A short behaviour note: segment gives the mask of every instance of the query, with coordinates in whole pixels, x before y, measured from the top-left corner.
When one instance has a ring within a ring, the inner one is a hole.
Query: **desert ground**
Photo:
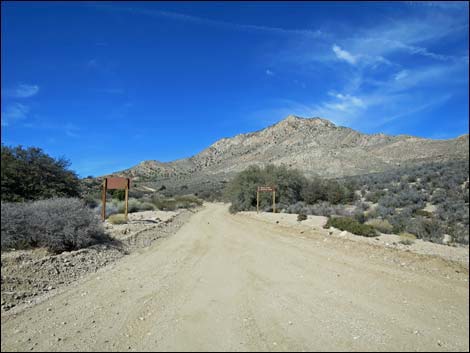
[[[299,225],[290,215],[257,215],[253,213],[229,214],[227,205],[210,203],[192,216],[174,235],[157,240],[148,247],[139,249],[102,268],[44,301],[24,310],[2,313],[1,351],[245,351],[249,350],[276,351],[469,351],[469,337],[468,248],[448,248],[440,254],[416,244],[416,250],[395,245],[392,238],[357,241],[349,235],[322,229],[320,219],[311,218]]]

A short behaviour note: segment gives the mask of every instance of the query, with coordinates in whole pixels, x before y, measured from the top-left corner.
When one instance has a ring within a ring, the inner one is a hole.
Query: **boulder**
[[[445,234],[444,235],[442,241],[443,244],[445,245],[449,245],[453,240],[451,235]]]

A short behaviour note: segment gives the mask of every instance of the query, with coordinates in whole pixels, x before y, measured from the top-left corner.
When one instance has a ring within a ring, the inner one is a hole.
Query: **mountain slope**
[[[114,174],[131,177],[137,180],[142,179],[181,185],[204,180],[220,181],[229,179],[233,174],[240,171],[253,164],[261,165],[272,163],[300,169],[308,176],[317,175],[324,177],[338,177],[384,171],[405,164],[411,164],[441,160],[468,158],[469,139],[468,134],[452,140],[433,140],[404,135],[392,136],[381,134],[364,134],[349,128],[338,126],[327,120],[319,118],[302,118],[290,116],[278,123],[256,132],[237,135],[231,138],[223,138],[213,144],[193,157],[165,163],[154,161],[145,161],[136,166]]]

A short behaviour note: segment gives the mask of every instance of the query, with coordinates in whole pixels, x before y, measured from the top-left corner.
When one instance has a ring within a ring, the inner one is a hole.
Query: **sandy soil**
[[[128,224],[114,225],[106,221],[104,225],[107,231],[117,242],[96,245],[75,251],[53,254],[44,249],[20,250],[1,253],[1,310],[17,312],[44,300],[56,294],[63,288],[93,272],[118,260],[127,254],[151,245],[155,240],[175,233],[187,220],[195,210],[179,210],[175,211],[146,211],[129,214]]]
[[[400,243],[400,236],[393,234],[380,234],[380,236],[371,238],[358,236],[351,233],[333,228],[326,230],[322,228],[327,223],[327,217],[308,215],[306,220],[298,223],[296,214],[275,213],[259,212],[261,213],[251,212],[240,212],[245,216],[259,220],[280,225],[294,227],[300,231],[305,231],[311,229],[335,237],[339,237],[357,242],[361,242],[412,252],[417,254],[437,256],[447,260],[458,262],[469,269],[469,250],[468,246],[451,246],[433,243],[417,239],[412,245],[405,245]]]
[[[62,351],[66,350],[103,351],[249,351],[253,350],[274,351],[330,350],[379,351],[469,351],[469,305],[468,270],[455,262],[331,236],[315,229],[300,230],[295,227],[268,222],[241,214],[229,215],[226,205],[208,203],[203,210],[195,214],[174,236],[154,242],[149,248],[141,249],[66,291],[19,314],[2,316],[1,351]]]

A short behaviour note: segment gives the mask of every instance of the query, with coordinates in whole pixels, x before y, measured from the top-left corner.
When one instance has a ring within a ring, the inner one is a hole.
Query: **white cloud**
[[[406,116],[412,115],[434,107],[442,104],[448,101],[452,96],[450,93],[441,97],[431,101],[418,105],[413,106],[405,109],[401,109],[399,113],[385,117],[380,120],[377,125],[380,126],[402,118]]]
[[[110,11],[120,11],[142,15],[153,17],[164,18],[202,25],[207,25],[234,30],[244,30],[256,32],[261,32],[285,35],[299,35],[316,38],[324,35],[320,30],[300,29],[291,29],[280,27],[265,26],[261,25],[244,24],[211,19],[197,16],[170,11],[151,10],[128,7],[115,6],[96,4],[90,4],[89,6],[99,9]]]
[[[394,76],[394,78],[397,82],[398,81],[403,79],[407,77],[408,76],[408,72],[407,70],[403,70],[399,72]]]
[[[270,76],[274,76],[274,72],[268,69],[265,71],[266,75]]]
[[[19,103],[13,103],[11,104],[6,106],[5,110],[2,113],[1,125],[4,126],[9,126],[10,124],[20,120],[22,120],[26,118],[28,113],[29,113],[29,107],[23,104]]]
[[[37,85],[25,84],[18,84],[15,88],[6,90],[6,96],[10,98],[27,98],[31,97],[35,95],[39,92],[39,86]]]
[[[357,61],[357,56],[352,55],[352,54],[345,50],[341,49],[338,45],[334,44],[332,48],[333,51],[339,59],[343,60],[353,65],[355,65]]]
[[[338,99],[343,105],[343,106],[348,105],[358,107],[365,107],[365,104],[362,99],[359,98],[348,94],[345,95],[340,93],[335,93],[329,92],[329,95],[334,97]]]
[[[270,64],[277,67],[287,64],[290,70],[295,69],[300,73],[305,81],[315,83],[322,82],[328,93],[327,97],[316,96],[303,98],[298,102],[279,100],[271,104],[278,109],[271,109],[274,116],[293,114],[304,116],[319,116],[333,121],[334,123],[373,131],[376,127],[387,126],[398,127],[412,119],[426,119],[438,106],[448,103],[453,95],[458,95],[468,90],[468,46],[464,44],[468,38],[468,3],[465,11],[456,11],[449,12],[444,9],[425,8],[414,11],[390,12],[378,24],[349,27],[347,23],[338,24],[341,32],[333,30],[314,41],[304,38],[297,38],[272,54]],[[350,65],[338,65],[339,60]],[[284,101],[285,106],[280,107],[279,103]],[[330,27],[334,29],[334,22]]]

